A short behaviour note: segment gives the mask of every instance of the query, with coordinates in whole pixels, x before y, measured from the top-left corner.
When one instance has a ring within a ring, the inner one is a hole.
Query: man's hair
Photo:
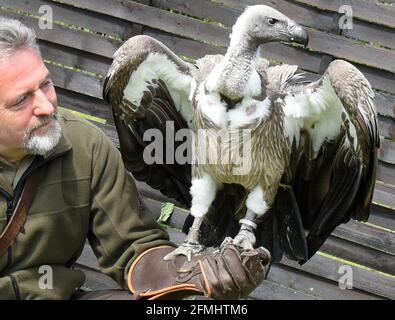
[[[36,36],[34,30],[29,28],[17,20],[3,17],[0,16],[0,59],[10,56],[14,54],[19,50],[31,47],[35,49],[41,56],[39,48],[36,41]]]

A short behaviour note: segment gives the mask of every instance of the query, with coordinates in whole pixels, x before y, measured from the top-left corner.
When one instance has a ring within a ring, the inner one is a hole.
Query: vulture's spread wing
[[[291,87],[286,90],[285,105],[285,134],[295,141],[298,147],[293,156],[295,169],[291,180],[305,229],[309,231],[307,239],[309,258],[317,251],[332,231],[340,224],[346,222],[351,218],[367,221],[374,189],[379,141],[376,112],[373,103],[374,93],[365,77],[352,65],[344,61],[337,60],[332,62],[320,80],[310,84]]]
[[[174,152],[183,141],[175,142],[173,148],[169,148],[174,141],[174,133],[183,128],[187,128],[191,123],[192,111],[189,97],[196,84],[196,67],[180,59],[169,49],[157,40],[147,36],[136,36],[125,42],[114,54],[114,59],[104,83],[103,96],[113,107],[114,119],[119,136],[121,152],[127,169],[132,173],[137,180],[144,181],[152,187],[159,190],[164,194],[186,204],[190,201],[189,189],[191,180],[190,173],[190,165],[179,165],[174,159]],[[146,145],[152,145],[152,153],[148,154],[144,152]],[[151,133],[147,129],[154,129]],[[147,160],[146,156],[153,157]]]

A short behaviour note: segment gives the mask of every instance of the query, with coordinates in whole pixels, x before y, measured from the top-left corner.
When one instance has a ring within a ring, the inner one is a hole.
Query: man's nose
[[[53,104],[50,101],[47,97],[41,90],[37,90],[35,93],[34,98],[33,114],[36,116],[47,116],[52,115],[55,111]]]

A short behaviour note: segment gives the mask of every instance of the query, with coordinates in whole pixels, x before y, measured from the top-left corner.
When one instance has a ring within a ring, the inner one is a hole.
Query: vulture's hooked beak
[[[294,43],[303,44],[305,49],[306,48],[308,44],[309,40],[309,36],[306,30],[300,25],[292,21],[289,24],[288,32],[289,36],[289,40]]]

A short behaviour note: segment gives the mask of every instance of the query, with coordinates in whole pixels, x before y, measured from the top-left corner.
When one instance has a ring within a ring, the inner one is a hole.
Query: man
[[[169,240],[167,233],[156,223],[142,201],[134,183],[126,173],[119,153],[99,129],[85,121],[70,114],[58,112],[56,93],[48,71],[44,64],[35,40],[34,32],[16,20],[2,18],[0,22],[0,229],[3,233],[0,237],[0,244],[5,250],[0,256],[0,299],[119,299],[184,297],[193,294],[204,294],[215,299],[246,297],[265,277],[271,256],[262,249],[242,251],[232,245],[226,245],[214,253],[196,257],[187,262],[182,256],[170,262],[161,259],[175,247]],[[113,278],[125,290],[84,293],[78,290],[86,279],[82,271],[73,269],[73,265],[80,255],[88,238],[102,271]],[[23,206],[28,208],[28,213],[14,237],[4,236],[11,229],[15,230],[15,222]],[[51,270],[52,280],[50,286],[42,284],[43,266]],[[25,197],[34,195],[31,203],[26,205]]]

